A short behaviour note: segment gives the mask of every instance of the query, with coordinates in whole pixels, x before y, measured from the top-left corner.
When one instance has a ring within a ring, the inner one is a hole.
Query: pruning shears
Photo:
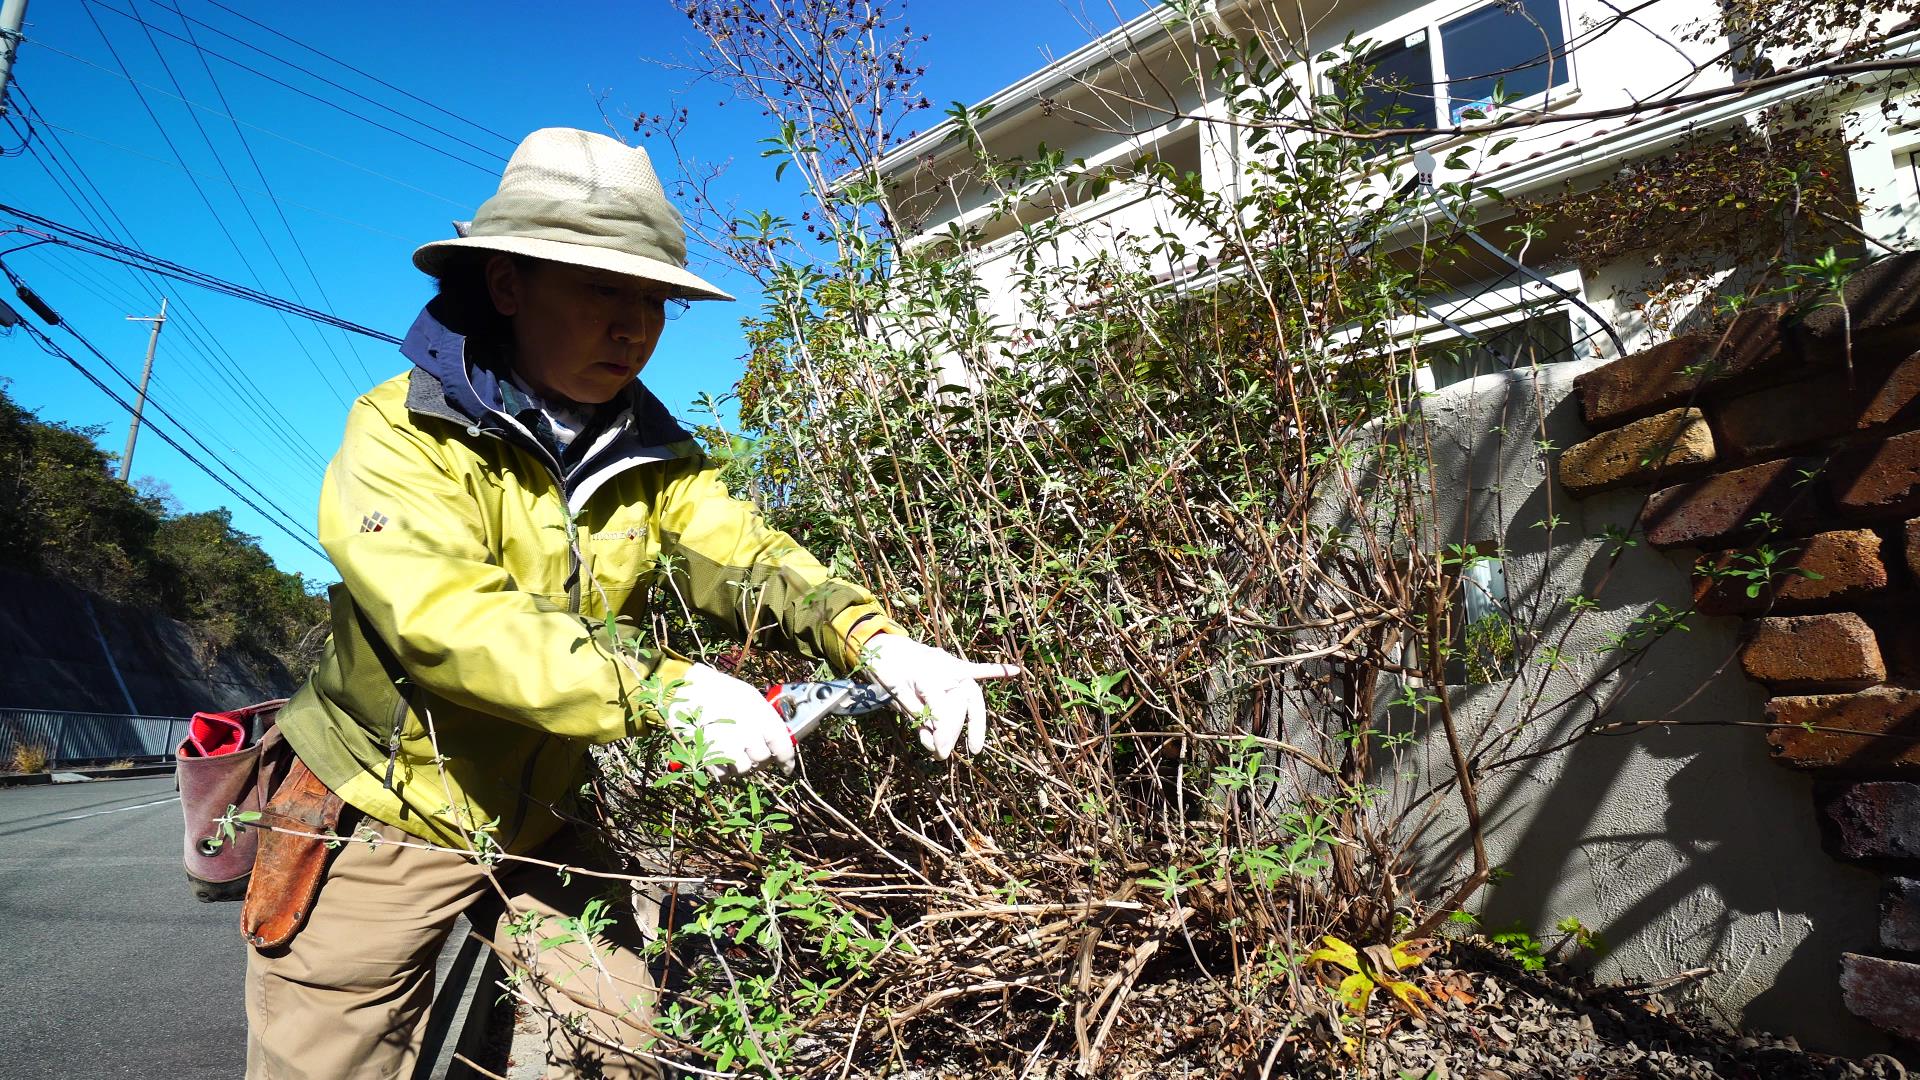
[[[857,716],[879,711],[892,701],[892,695],[879,685],[842,679],[774,684],[766,688],[764,698],[784,720],[795,745],[829,716]],[[673,762],[668,765],[669,771],[681,771],[681,763]]]
[[[892,701],[892,695],[880,686],[842,679],[775,684],[765,689],[766,700],[785,721],[796,744],[829,716],[858,716],[878,711]]]

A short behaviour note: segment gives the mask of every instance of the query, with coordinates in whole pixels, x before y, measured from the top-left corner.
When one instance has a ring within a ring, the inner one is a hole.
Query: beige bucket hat
[[[668,199],[644,149],[628,146],[608,136],[574,129],[546,127],[526,136],[505,167],[497,193],[482,204],[458,238],[427,243],[414,251],[413,262],[421,270],[436,277],[450,255],[465,248],[497,251],[608,271],[666,285],[677,299],[731,300],[735,298],[686,269],[684,220]]]

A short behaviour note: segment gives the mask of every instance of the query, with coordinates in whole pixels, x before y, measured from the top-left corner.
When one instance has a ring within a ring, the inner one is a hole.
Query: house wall
[[[1859,1055],[1920,1037],[1920,694],[1920,637],[1911,615],[1920,592],[1920,256],[1906,256],[1859,270],[1846,288],[1848,321],[1832,306],[1755,308],[1723,332],[1680,335],[1611,363],[1580,362],[1483,377],[1443,389],[1422,405],[1439,499],[1423,551],[1462,543],[1502,552],[1513,619],[1559,653],[1543,672],[1538,650],[1517,678],[1446,691],[1469,747],[1488,768],[1480,793],[1490,858],[1504,873],[1474,905],[1486,927],[1519,926],[1544,938],[1567,916],[1601,932],[1611,947],[1594,965],[1600,978],[1657,983],[1693,971],[1686,992],[1738,1025],[1795,1035],[1807,1046]],[[1379,722],[1415,739],[1380,767],[1385,811],[1418,810],[1452,766],[1433,719],[1388,709]],[[1412,848],[1416,895],[1438,895],[1470,869],[1466,814],[1451,791]],[[1617,672],[1618,637],[1660,606],[1694,614]],[[1564,448],[1545,471],[1533,440]],[[1543,753],[1598,723],[1615,727]],[[1576,615],[1573,596],[1597,605]]]
[[[1629,20],[1617,20],[1618,8],[1593,0],[1561,0],[1563,36],[1575,44],[1566,60],[1570,80],[1543,97],[1512,102],[1515,111],[1544,110],[1543,124],[1513,130],[1514,144],[1496,156],[1474,157],[1473,166],[1481,175],[1542,156],[1556,156],[1634,123],[1650,123],[1653,117],[1604,119],[1568,125],[1551,122],[1555,113],[1574,111],[1582,113],[1625,106],[1683,84],[1689,93],[1727,85],[1732,76],[1716,67],[1692,76],[1695,67],[1706,65],[1727,47],[1723,39],[1711,36],[1695,41],[1684,40],[1690,28],[1714,23],[1720,14],[1714,0],[1671,0],[1646,7]],[[1425,3],[1389,2],[1333,5],[1312,30],[1307,53],[1336,47],[1349,36],[1384,45],[1484,6],[1483,0],[1435,0]],[[1422,143],[1444,158],[1449,147],[1462,144],[1459,138],[1437,137]],[[1307,64],[1294,67],[1295,78],[1308,78]],[[1603,34],[1589,28],[1610,24]]]
[[[1556,671],[1535,663],[1521,680],[1448,688],[1464,739],[1489,762],[1546,750],[1598,721],[1658,721],[1662,725],[1632,734],[1589,736],[1563,751],[1485,771],[1479,792],[1489,858],[1503,874],[1469,905],[1489,930],[1518,926],[1551,941],[1555,924],[1571,916],[1602,935],[1608,949],[1592,961],[1596,978],[1663,984],[1736,1025],[1794,1035],[1810,1047],[1857,1054],[1886,1049],[1887,1038],[1847,1012],[1835,981],[1841,954],[1873,946],[1878,881],[1826,856],[1811,808],[1812,782],[1773,764],[1760,732],[1722,724],[1760,719],[1766,695],[1739,670],[1740,621],[1696,616],[1686,632],[1669,632],[1624,671],[1601,677],[1619,654],[1611,640],[1660,604],[1682,611],[1692,604],[1691,558],[1637,543],[1622,549],[1602,538],[1610,528],[1631,532],[1645,494],[1621,489],[1577,499],[1541,465],[1536,436],[1570,447],[1589,438],[1573,388],[1575,376],[1602,366],[1592,360],[1487,376],[1444,389],[1426,402],[1422,421],[1434,448],[1435,530],[1423,541],[1434,552],[1449,543],[1498,544],[1504,551],[1508,594],[1540,641],[1557,644],[1569,665]],[[1447,747],[1435,721],[1392,710],[1380,718],[1386,733],[1413,732],[1417,741],[1388,755],[1375,779],[1388,793],[1380,812],[1437,810],[1412,845],[1411,894],[1431,898],[1465,875],[1472,861],[1463,807],[1455,791],[1430,802],[1433,782],[1452,773]],[[1566,601],[1590,596],[1599,606],[1576,618]],[[1551,531],[1534,525],[1554,513],[1566,520]],[[1379,700],[1399,693],[1390,680]]]
[[[1815,782],[1814,815],[1835,857],[1883,876],[1875,936],[1838,957],[1840,995],[1849,1011],[1906,1040],[1920,1041],[1920,796],[1920,632],[1912,615],[1920,593],[1920,385],[1920,256],[1905,255],[1854,269],[1840,296],[1801,296],[1798,308],[1752,307],[1722,332],[1685,335],[1587,374],[1578,383],[1585,422],[1601,434],[1568,450],[1561,460],[1561,481],[1575,489],[1650,488],[1641,522],[1647,544],[1695,556],[1693,604],[1701,613],[1744,620],[1740,669],[1770,694],[1761,712],[1743,721],[1763,731],[1773,761]],[[1687,431],[1685,460],[1674,462],[1669,448],[1677,430]]]
[[[1513,106],[1541,120],[1494,137],[1432,137],[1417,144],[1439,158],[1438,183],[1470,178],[1513,197],[1587,185],[1612,176],[1624,163],[1658,154],[1681,141],[1752,122],[1763,107],[1815,100],[1829,93],[1817,80],[1754,97],[1728,96],[1626,116],[1562,123],[1555,117],[1623,107],[1665,93],[1707,94],[1731,84],[1733,75],[1713,62],[1728,47],[1720,37],[1687,38],[1719,18],[1715,0],[1662,0],[1621,21],[1603,0],[1560,0],[1562,31],[1572,43],[1567,84]],[[980,125],[989,150],[995,156],[1031,158],[1041,145],[1094,165],[1129,162],[1162,140],[1198,137],[1201,180],[1210,191],[1234,192],[1242,183],[1247,133],[1228,124],[1166,120],[1154,107],[1173,89],[1177,110],[1228,120],[1232,114],[1210,74],[1218,56],[1196,45],[1188,29],[1133,52],[1130,39],[1094,44],[1099,59],[1056,69],[1030,100],[1004,102]],[[1245,40],[1258,29],[1285,37],[1313,60],[1293,64],[1288,75],[1298,86],[1322,85],[1328,67],[1317,56],[1348,38],[1387,44],[1485,5],[1474,1],[1274,4],[1225,2],[1219,24]],[[1881,107],[1885,94],[1869,87],[1838,122],[1859,142],[1850,155],[1868,235],[1899,247],[1911,242],[1920,184],[1905,155],[1920,146],[1920,128],[1909,102],[1886,114]],[[988,223],[992,192],[968,178],[970,155],[949,139],[926,154],[883,163],[903,215],[926,243],[954,226],[983,227],[1003,235],[1013,223]],[[1146,239],[1166,231],[1199,252],[1206,246],[1201,232],[1124,185],[1104,197],[1062,211],[1069,230],[1059,243],[1035,253],[1043,270],[1065,268],[1112,251],[1120,238]],[[1685,316],[1685,308],[1642,326],[1645,267],[1588,267],[1584,298],[1620,329],[1630,348],[1650,343]],[[1001,235],[970,255],[995,316],[1020,320],[1014,278],[1026,268],[1017,236]],[[1393,189],[1411,173],[1404,154],[1383,158],[1384,168],[1355,183]],[[1385,252],[1444,225],[1436,210],[1380,245]],[[1484,232],[1500,242],[1505,208],[1478,200]],[[1053,217],[1058,198],[1021,208],[1018,220],[1030,224]],[[1550,244],[1534,246],[1530,264],[1552,263],[1558,256]],[[1185,266],[1155,265],[1161,275],[1178,279],[1193,267],[1190,255]],[[1067,306],[1081,301],[1063,289],[1049,299]],[[1445,163],[1461,147],[1468,150],[1458,168]],[[1479,152],[1512,136],[1498,155]]]

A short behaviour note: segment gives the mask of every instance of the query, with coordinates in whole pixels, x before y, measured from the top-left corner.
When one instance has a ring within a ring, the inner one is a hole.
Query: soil
[[[1106,1045],[1099,1074],[1121,1080],[1203,1077],[1401,1080],[1477,1080],[1663,1078],[1746,1080],[1905,1080],[1909,1070],[1895,1057],[1884,1053],[1857,1061],[1803,1050],[1794,1039],[1731,1031],[1699,1011],[1671,1003],[1672,988],[1597,986],[1568,971],[1527,972],[1496,949],[1457,944],[1428,960],[1418,981],[1435,999],[1423,1022],[1375,1002],[1358,1053],[1342,1047],[1331,1006],[1315,1012],[1330,996],[1316,990],[1314,1005],[1304,1014],[1280,1002],[1265,1008],[1233,1000],[1223,984],[1199,979],[1171,979],[1139,988]],[[983,1007],[945,1030],[952,1038],[917,1037],[904,1062],[857,1061],[846,1076],[901,1076],[907,1080],[1007,1077],[1059,1080],[1080,1077],[1072,1021],[1063,1024],[1044,1007],[1009,1002]],[[842,1063],[811,1062],[831,1077]]]

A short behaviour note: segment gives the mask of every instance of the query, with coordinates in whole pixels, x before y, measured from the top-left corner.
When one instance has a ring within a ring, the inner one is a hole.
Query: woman
[[[253,944],[248,969],[249,1077],[402,1077],[410,1075],[431,993],[431,965],[456,916],[489,897],[506,910],[477,926],[508,953],[507,920],[540,938],[559,936],[593,890],[535,865],[506,861],[493,870],[463,852],[530,854],[565,862],[565,807],[586,776],[588,746],[634,735],[659,718],[704,741],[718,770],[747,771],[771,759],[791,768],[796,750],[783,722],[753,686],[665,651],[623,649],[593,631],[618,613],[645,625],[651,586],[662,567],[686,604],[765,643],[824,660],[843,673],[864,666],[920,724],[921,742],[944,759],[964,734],[970,752],[983,748],[986,716],[978,680],[1016,675],[1012,666],[973,664],[911,640],[862,587],[839,579],[727,491],[689,437],[636,378],[661,338],[668,302],[732,298],[685,269],[684,232],[643,151],[588,132],[547,128],[526,138],[463,237],[422,246],[413,261],[441,285],[401,347],[415,367],[357,400],[322,491],[319,534],[343,581],[333,592],[333,635],[324,659],[278,720],[301,764],[273,800],[283,818],[375,838],[334,851],[275,832],[264,839],[243,920]],[[646,972],[630,948],[572,943],[544,953],[534,983],[559,1014],[584,1012],[584,1037],[556,1025],[548,1066],[556,1075],[655,1075],[648,1062],[609,1049],[640,1042],[653,996]]]

